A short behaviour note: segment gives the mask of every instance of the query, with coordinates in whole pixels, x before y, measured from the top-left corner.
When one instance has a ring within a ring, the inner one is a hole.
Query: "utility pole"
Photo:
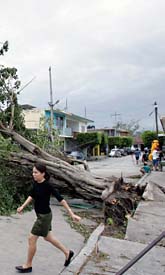
[[[155,119],[156,131],[157,137],[158,135],[158,106],[156,101],[154,102],[155,114]]]
[[[111,118],[113,115],[115,118],[115,123],[117,120],[117,116],[120,116],[122,114],[117,114],[116,112],[113,114],[111,114]]]
[[[115,112],[116,113],[112,114],[111,115],[112,118],[114,115],[115,119],[115,124],[117,123],[117,116],[121,116],[122,115]],[[115,125],[115,136],[116,136],[116,129],[117,127],[116,126],[118,125]]]
[[[85,105],[85,119],[87,115],[86,107]]]
[[[66,102],[65,111],[69,110],[68,109],[68,102],[66,97]]]
[[[49,67],[49,75],[50,91],[50,100],[49,104],[50,108],[50,137],[53,144],[54,140],[53,133],[54,119],[54,115],[53,108],[54,106],[53,101],[53,97],[52,84],[51,69],[51,67]]]
[[[54,141],[53,131],[54,125],[54,106],[59,103],[60,100],[57,100],[54,104],[53,101],[53,97],[52,82],[51,71],[51,67],[49,67],[49,74],[50,90],[50,102],[48,102],[48,103],[50,107],[50,114],[51,112],[50,121],[50,137],[53,144]]]

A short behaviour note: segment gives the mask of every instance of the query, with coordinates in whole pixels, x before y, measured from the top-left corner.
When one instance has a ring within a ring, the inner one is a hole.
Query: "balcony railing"
[[[59,133],[60,136],[69,137],[73,137],[72,129],[70,128],[65,128],[61,129],[58,129]]]

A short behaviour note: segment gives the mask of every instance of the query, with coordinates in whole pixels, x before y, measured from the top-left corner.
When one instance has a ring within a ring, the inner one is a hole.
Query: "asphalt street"
[[[130,155],[127,156],[125,156],[118,158],[112,158],[110,157],[95,161],[88,161],[88,163],[91,173],[101,176],[105,176],[105,177],[114,175],[115,176],[120,177],[121,173],[123,174],[123,177],[128,177],[134,175],[139,175],[140,173],[140,168],[142,165],[141,159],[140,158],[139,163],[137,166],[134,156]]]

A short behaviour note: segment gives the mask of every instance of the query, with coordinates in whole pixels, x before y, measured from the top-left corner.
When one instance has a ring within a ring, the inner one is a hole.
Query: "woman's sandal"
[[[25,268],[22,266],[17,266],[15,267],[18,272],[21,273],[28,273],[32,272],[32,267],[29,267]]]
[[[69,265],[71,261],[71,259],[74,255],[74,253],[71,249],[69,252],[68,260],[67,258],[64,264],[65,267]]]

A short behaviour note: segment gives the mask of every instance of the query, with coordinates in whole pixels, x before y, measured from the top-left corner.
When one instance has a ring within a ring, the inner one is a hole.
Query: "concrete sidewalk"
[[[145,248],[145,245],[137,242],[133,242],[124,240],[107,237],[102,236],[98,242],[98,253],[91,257],[87,263],[83,268],[80,273],[69,273],[65,275],[77,274],[84,275],[114,275],[134,257],[141,251]],[[127,275],[165,275],[165,267],[164,263],[165,255],[165,248],[159,247],[155,247],[141,259],[124,274]]]
[[[0,230],[1,234],[0,241],[0,275],[6,275],[19,274],[15,270],[15,265],[21,265],[25,262],[26,258],[27,250],[27,238],[30,231],[33,223],[35,219],[35,214],[33,210],[22,215],[17,214],[10,217],[0,217]],[[33,275],[41,275],[45,274],[54,275],[58,275],[63,266],[65,259],[64,254],[41,238],[38,241],[38,247],[36,255],[34,259],[33,268]],[[52,206],[53,218],[53,231],[56,237],[67,247],[71,249],[77,254],[84,245],[84,238],[78,233],[73,229],[70,226],[65,220],[63,208],[58,206]]]
[[[165,172],[153,172],[147,176],[141,184],[148,182],[148,185],[144,194],[145,200],[140,202],[136,210],[134,217],[129,219],[126,235],[126,239],[132,241],[137,241],[141,243],[149,243],[159,235],[165,230],[165,176]],[[163,239],[160,244],[165,246],[165,240]],[[163,191],[164,188],[164,193]]]
[[[153,187],[149,189],[152,200],[150,201],[141,201],[137,209],[136,209],[134,217],[129,219],[125,240],[121,240],[113,238],[101,236],[95,244],[95,248],[88,259],[78,268],[76,266],[78,261],[79,255],[77,257],[63,274],[66,275],[89,275],[93,274],[104,275],[108,275],[115,274],[141,251],[145,248],[147,244],[157,237],[165,230],[165,196],[164,192],[165,188],[165,172],[152,172],[152,173],[140,180],[140,184],[149,183]],[[165,242],[163,240],[132,267],[125,273],[128,275],[153,275],[157,274],[161,275],[165,274]],[[82,262],[80,258],[78,262]],[[163,247],[158,246],[163,244]],[[75,273],[75,266],[77,270]]]

